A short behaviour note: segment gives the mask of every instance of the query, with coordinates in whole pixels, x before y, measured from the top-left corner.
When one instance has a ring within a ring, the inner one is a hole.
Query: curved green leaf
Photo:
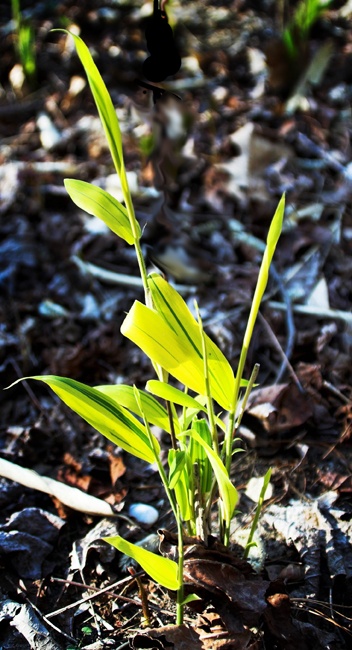
[[[118,174],[120,175],[124,168],[123,159],[122,141],[120,128],[116,113],[109,93],[96,65],[93,60],[88,48],[82,39],[68,30],[61,29],[56,31],[62,31],[73,37],[77,53],[85,70],[88,80],[108,142],[110,151]]]
[[[164,587],[173,591],[178,589],[181,584],[178,575],[178,567],[177,563],[170,559],[155,554],[141,547],[131,543],[119,536],[112,537],[102,538],[121,552],[137,561],[141,566],[151,577],[151,578]]]
[[[199,329],[199,325],[181,296],[164,278],[156,273],[148,275],[148,284],[156,311],[160,314],[172,330],[199,367],[199,371],[202,376],[202,389],[195,391],[205,395],[204,376],[204,369],[201,334]],[[209,337],[205,334],[207,351],[211,396],[224,408],[229,409],[232,402],[233,392],[235,383],[232,368],[224,355],[218,347]]]
[[[148,422],[161,428],[170,433],[170,421],[166,409],[151,395],[139,389],[139,394],[143,408],[143,412]],[[109,385],[95,386],[95,389],[100,391],[114,400],[120,405],[126,408],[141,417],[144,417],[137,403],[134,392],[134,388],[130,386],[121,384]],[[177,433],[179,429],[178,420],[174,420],[174,426]]]
[[[192,516],[189,491],[189,476],[187,471],[186,458],[186,452],[178,449],[169,449],[168,460],[170,469],[169,476],[169,487],[174,490],[177,503],[179,507],[181,516],[184,521],[189,521]]]
[[[180,339],[164,320],[157,312],[136,300],[122,324],[121,333],[134,342],[145,352],[148,357],[168,371],[182,383],[196,392],[204,393],[204,378],[202,370],[202,366],[195,352],[191,353],[188,346],[184,344],[184,340]]]
[[[204,449],[212,466],[215,475],[223,505],[223,513],[227,524],[230,523],[235,507],[238,502],[238,492],[229,479],[225,466],[219,457],[205,441],[201,437],[196,431],[191,429],[183,435],[191,435],[193,439],[201,445]]]
[[[186,386],[201,395],[205,395],[204,366],[202,356],[202,347],[199,326],[181,297],[171,286],[159,276],[149,279],[149,286],[156,309],[151,309],[136,300],[121,326],[121,332],[140,347],[154,363],[158,364]],[[228,362],[218,347],[207,336],[208,362],[212,397],[226,410],[230,408],[234,385],[234,378],[232,370]]]
[[[198,410],[198,411],[203,409],[203,405],[197,402],[194,398],[173,386],[164,382],[157,380],[149,380],[146,385],[146,389],[151,393],[159,397],[178,405]]]
[[[126,209],[121,203],[106,191],[90,183],[79,180],[69,179],[65,179],[64,184],[67,191],[73,202],[80,208],[88,213],[97,217],[103,221],[110,229],[113,232],[126,241],[130,245],[134,243],[134,239]],[[139,229],[139,236],[141,234]]]
[[[124,408],[117,405],[116,401],[96,389],[71,379],[52,375],[46,376],[34,376],[25,378],[44,382],[59,396],[61,400],[104,436],[128,452],[150,463],[155,463],[155,456],[150,444],[148,436],[144,426]],[[156,449],[160,450],[159,444],[155,437]],[[23,380],[16,380],[13,385]]]

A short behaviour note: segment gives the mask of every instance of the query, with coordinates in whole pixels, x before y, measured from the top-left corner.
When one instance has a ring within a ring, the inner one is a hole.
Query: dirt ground
[[[351,2],[334,1],[303,40],[298,39],[296,56],[290,59],[279,37],[296,3],[236,0],[174,0],[166,7],[183,63],[179,72],[157,85],[164,93],[146,87],[142,67],[147,56],[144,26],[153,6],[140,0],[22,1],[23,19],[29,21],[35,33],[36,71],[31,79],[22,79],[9,6],[2,7],[0,25],[0,286],[1,290],[0,371],[2,389],[21,377],[44,374],[67,376],[90,385],[124,383],[142,388],[154,372],[146,356],[119,333],[122,320],[135,299],[142,298],[134,252],[99,222],[76,208],[65,191],[63,179],[75,178],[96,183],[119,196],[119,187],[85,74],[69,36],[50,30],[61,27],[79,33],[90,49],[112,97],[121,124],[126,165],[137,217],[143,229],[143,249],[150,268],[155,265],[179,286],[190,307],[196,296],[206,329],[236,368],[268,227],[282,193],[286,193],[285,223],[248,356],[246,377],[259,362],[259,386],[253,391],[240,431],[244,452],[234,457],[232,478],[241,495],[232,538],[235,550],[225,578],[220,576],[221,555],[212,556],[216,569],[210,579],[201,568],[194,581],[207,591],[197,612],[187,608],[184,628],[174,630],[174,603],[169,594],[141,574],[150,609],[151,628],[143,627],[142,599],[135,578],[125,571],[118,553],[99,539],[117,533],[135,542],[160,529],[175,530],[155,468],[124,453],[83,422],[40,383],[28,381],[0,394],[1,423],[0,444],[0,645],[2,649],[165,648],[316,650],[343,650],[351,646],[352,570],[351,522],[352,325],[352,177],[351,144],[352,53]],[[256,481],[271,467],[270,495],[265,504],[250,567],[234,559],[254,514]],[[74,491],[66,497],[59,485],[79,489],[103,503],[101,514],[87,510]],[[158,522],[143,519],[155,511],[144,509],[140,521],[133,506],[139,503],[155,508]],[[48,494],[27,484],[44,476]]]

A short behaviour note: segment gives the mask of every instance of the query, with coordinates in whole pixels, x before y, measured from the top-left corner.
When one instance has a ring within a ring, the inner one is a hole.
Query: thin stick
[[[102,589],[98,589],[95,593],[88,595],[77,601],[48,614],[46,614],[46,618],[52,618],[58,615],[76,607],[80,606],[82,604],[106,593],[111,592],[111,589],[118,586],[124,582],[133,580],[130,577],[122,581],[119,581]],[[114,592],[110,594],[113,597],[135,605],[142,608],[142,604],[134,599],[123,596]],[[96,588],[88,585],[84,585],[85,588],[93,591],[98,588]],[[76,586],[83,586],[79,583],[72,583],[69,581],[62,580],[69,584],[76,584]],[[62,581],[59,579],[54,579],[57,581]]]

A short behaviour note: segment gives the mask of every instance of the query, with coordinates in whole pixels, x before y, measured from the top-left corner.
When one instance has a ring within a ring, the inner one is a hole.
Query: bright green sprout
[[[177,624],[182,624],[184,605],[196,596],[183,597],[183,533],[197,535],[206,544],[208,535],[211,531],[210,513],[217,496],[219,538],[228,546],[230,541],[230,526],[238,500],[238,493],[230,478],[232,455],[238,451],[236,435],[249,393],[255,381],[256,372],[246,381],[243,376],[248,350],[260,304],[268,281],[269,269],[281,231],[284,213],[284,196],[280,201],[271,224],[245,333],[236,376],[222,352],[204,331],[198,308],[196,320],[180,294],[158,274],[147,275],[140,242],[142,233],[135,216],[124,163],[120,126],[110,96],[86,45],[78,36],[71,35],[86,73],[107,139],[116,171],[120,178],[124,199],[124,205],[94,185],[73,179],[66,179],[65,186],[74,203],[80,208],[101,219],[109,228],[129,245],[134,245],[145,294],[145,303],[135,301],[122,324],[121,332],[145,352],[153,364],[157,377],[147,383],[146,391],[123,385],[90,387],[68,378],[53,376],[37,376],[31,378],[46,383],[66,404],[106,437],[126,451],[148,462],[156,464],[177,525],[178,539],[178,558],[176,562],[141,548],[117,536],[104,539],[122,552],[135,559],[153,579],[166,588],[176,591]],[[170,446],[167,470],[161,463],[159,442],[151,432],[151,425],[157,425],[170,434]],[[247,547],[251,544],[270,474],[267,473]],[[185,386],[183,391],[167,384],[169,374]],[[165,400],[165,407],[155,397]]]

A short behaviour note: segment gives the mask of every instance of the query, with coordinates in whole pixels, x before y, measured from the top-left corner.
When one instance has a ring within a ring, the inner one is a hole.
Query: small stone
[[[134,503],[129,508],[129,515],[135,519],[141,524],[149,525],[150,526],[154,524],[158,520],[159,514],[157,510],[152,506],[142,503]]]

